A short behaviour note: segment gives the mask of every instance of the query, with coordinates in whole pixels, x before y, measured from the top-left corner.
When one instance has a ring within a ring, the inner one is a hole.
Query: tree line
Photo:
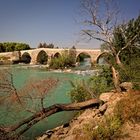
[[[25,43],[21,43],[11,42],[3,42],[5,43],[0,43],[0,52],[9,52],[16,51],[27,50],[31,49],[29,45]]]
[[[55,48],[54,44],[53,43],[49,44],[43,43],[39,43],[38,47],[36,48]],[[58,48],[57,46],[56,48]]]

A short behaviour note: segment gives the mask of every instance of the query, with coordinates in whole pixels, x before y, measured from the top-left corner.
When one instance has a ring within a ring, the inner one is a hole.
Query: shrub
[[[73,53],[71,51],[73,50],[69,51],[65,50],[62,54],[62,55],[56,58],[51,59],[50,65],[49,63],[50,68],[57,69],[64,69],[66,66],[66,68],[74,66],[75,62],[75,55],[70,54]]]
[[[70,92],[69,94],[70,94],[72,102],[81,102],[86,100],[92,98],[91,94],[90,93],[87,89],[87,87],[85,83],[85,81],[81,81],[75,82],[75,83],[71,81],[71,84],[73,88]]]
[[[129,121],[133,123],[138,122],[140,123],[140,96],[139,91],[137,91],[133,92],[135,91],[132,92],[127,94],[127,96],[121,99],[116,105],[115,110],[114,108],[114,113],[121,119],[123,123]]]
[[[103,70],[100,74],[99,76],[93,76],[87,81],[81,81],[75,82],[71,82],[73,88],[70,93],[71,99],[74,102],[79,102],[84,101],[91,98],[99,96],[101,93],[109,91],[113,88],[113,83],[111,77],[111,73],[109,68],[103,68]]]
[[[88,136],[88,139],[93,140],[107,140],[112,139],[116,136],[118,135],[120,128],[122,124],[120,119],[116,116],[108,116],[110,117],[105,116],[105,120],[101,122],[95,124],[94,122],[89,124],[85,124],[84,127],[83,132],[85,136]]]
[[[107,66],[103,66],[102,69],[101,73],[97,76],[93,76],[89,79],[88,83],[89,81],[88,85],[90,85],[90,87],[93,93],[97,96],[99,96],[101,93],[109,91],[113,88],[112,74],[111,69]]]

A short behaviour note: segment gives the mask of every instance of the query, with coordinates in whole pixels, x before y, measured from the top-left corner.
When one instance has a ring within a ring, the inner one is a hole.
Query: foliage
[[[116,115],[117,116],[120,118],[123,123],[129,121],[133,123],[140,123],[140,101],[139,103],[140,99],[140,96],[139,91],[131,91],[130,93],[126,93],[128,94],[118,102],[117,101],[116,108],[115,106],[114,112]]]
[[[46,43],[41,44],[43,43],[39,43],[38,48],[54,48],[54,44],[52,44],[52,43],[47,45]]]
[[[100,74],[98,76],[94,76],[89,79],[89,84],[87,84],[91,87],[90,88],[95,95],[98,96],[102,93],[110,90],[113,88],[112,74],[110,68],[107,66],[102,66],[102,70]]]
[[[105,77],[94,76],[91,80],[90,78],[90,87],[92,88],[90,88],[95,95],[98,96],[102,93],[110,90],[110,87],[108,87],[107,82]]]
[[[69,51],[65,50],[61,55],[62,56],[60,56],[56,58],[56,57],[51,59],[50,65],[49,63],[50,68],[56,69],[60,69],[58,68],[62,69],[70,67],[73,67],[75,63],[75,59],[76,55],[74,54],[76,54],[74,49],[70,49]]]
[[[140,50],[139,46],[140,42],[140,20],[140,16],[135,19],[130,20],[128,23],[118,26],[114,29],[113,34],[112,44],[117,55],[116,55],[118,58],[108,55],[104,56],[109,64],[113,65],[118,71],[119,73],[120,82],[129,81],[135,83],[133,84],[140,82],[140,78],[139,80],[140,74]],[[105,43],[101,46],[103,50],[105,49],[109,51],[110,46],[106,43]],[[118,63],[116,62],[119,62],[119,65]],[[120,62],[118,61],[119,60],[120,60]]]
[[[109,116],[111,117],[106,117],[105,121],[101,123],[100,123],[96,129],[92,131],[92,136],[94,140],[104,140],[113,139],[114,136],[117,135],[120,128],[122,124],[119,118],[115,116]]]
[[[123,62],[125,66],[126,71],[122,71],[120,70],[121,81],[123,82],[125,81],[129,81],[135,83],[133,84],[140,82],[140,49],[136,48],[133,48],[129,50],[124,50],[124,54],[122,55],[121,59],[123,59]]]
[[[0,43],[0,52],[7,52],[16,51],[25,50],[29,50],[30,48],[30,46],[28,44],[22,43],[8,42],[3,42],[5,43]]]
[[[115,27],[114,34],[113,43],[115,47],[116,52],[120,53],[119,54],[120,61],[121,61],[125,68],[125,70],[123,70],[118,67],[117,67],[119,71],[121,80],[121,82],[127,81],[136,82],[140,82],[140,79],[137,77],[140,77],[139,72],[140,74],[140,49],[139,47],[140,41],[139,37],[140,39],[140,15],[138,18],[130,20],[127,24],[125,24],[121,25],[116,28]]]
[[[110,68],[106,66],[104,66],[102,72],[97,76],[93,76],[87,81],[83,81],[85,80],[81,81],[71,82],[71,84],[73,88],[70,93],[71,99],[74,102],[78,102],[87,100],[87,99],[99,96],[102,93],[108,91],[110,91],[113,87],[112,74]]]
[[[104,116],[104,119],[102,121],[98,122],[94,122],[85,124],[83,128],[84,138],[88,138],[88,140],[107,140],[112,139],[117,136],[119,135],[120,129],[122,125],[122,123],[120,119],[116,116],[108,116],[110,117]]]
[[[71,84],[73,88],[70,92],[70,94],[69,92],[72,102],[81,102],[86,100],[92,98],[92,96],[89,90],[87,90],[88,87],[87,86],[85,82],[86,81],[76,81],[75,83],[71,81]]]

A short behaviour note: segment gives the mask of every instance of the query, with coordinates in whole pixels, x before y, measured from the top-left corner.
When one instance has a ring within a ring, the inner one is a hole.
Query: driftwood
[[[15,136],[15,132],[17,133],[16,134],[16,136],[20,136],[21,135],[25,132],[35,124],[40,121],[49,116],[58,112],[65,111],[69,111],[80,110],[92,107],[96,107],[100,105],[101,101],[97,99],[92,99],[82,102],[78,103],[62,104],[55,104],[49,107],[45,108],[44,108],[40,111],[27,118],[16,124],[5,128],[0,128],[1,132],[3,132],[7,135],[12,136],[12,131],[13,133]],[[16,131],[17,129],[18,131],[17,132]],[[21,129],[19,130],[18,129]]]

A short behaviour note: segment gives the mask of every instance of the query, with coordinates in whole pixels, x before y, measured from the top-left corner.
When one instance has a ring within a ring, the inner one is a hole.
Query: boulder
[[[121,87],[122,91],[126,91],[126,92],[130,91],[133,87],[133,84],[130,82],[124,82],[120,84],[120,89]]]
[[[105,102],[108,102],[110,98],[114,93],[115,92],[105,92],[107,93],[102,93],[99,97],[99,99]]]

